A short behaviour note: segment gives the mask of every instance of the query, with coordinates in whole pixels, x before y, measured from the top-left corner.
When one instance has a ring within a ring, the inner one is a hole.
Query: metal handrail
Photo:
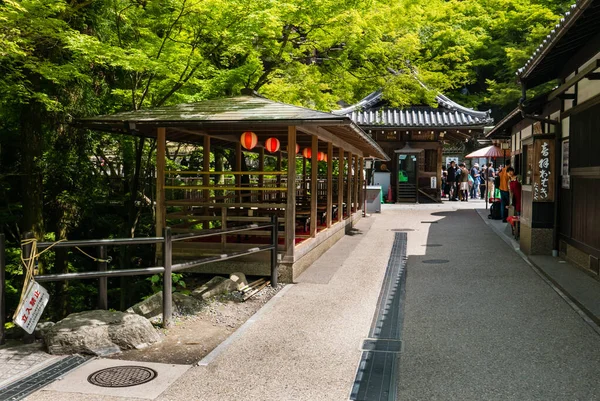
[[[270,224],[253,224],[229,228],[213,230],[207,230],[197,233],[172,235],[170,226],[163,229],[163,237],[105,239],[65,241],[56,243],[42,242],[37,244],[37,249],[79,247],[98,247],[99,255],[97,261],[98,271],[42,275],[34,276],[35,280],[41,282],[63,281],[77,279],[99,279],[99,309],[107,309],[107,278],[128,276],[143,275],[163,274],[163,327],[167,327],[171,324],[172,316],[172,282],[171,273],[175,271],[181,271],[209,263],[226,260],[265,251],[271,251],[271,284],[274,288],[278,283],[277,271],[278,225],[277,214],[272,214]],[[172,260],[172,244],[175,242],[266,228],[271,228],[271,240],[269,245],[260,246],[241,251],[207,257],[173,265]],[[107,247],[121,245],[138,245],[141,244],[163,244],[163,266],[158,266],[143,268],[107,270]],[[5,240],[4,235],[0,233],[0,345],[4,343],[5,301]],[[31,242],[22,247],[22,255],[31,255]],[[24,238],[33,238],[29,232]]]

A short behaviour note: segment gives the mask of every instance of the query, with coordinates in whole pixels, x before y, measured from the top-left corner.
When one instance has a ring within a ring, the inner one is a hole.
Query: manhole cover
[[[156,378],[158,373],[155,370],[141,366],[119,366],[100,370],[91,374],[88,378],[88,382],[94,385],[104,387],[127,387],[134,386],[146,383]]]
[[[392,229],[389,231],[398,232],[406,232],[415,231],[414,229],[406,228],[402,228],[398,229]]]
[[[429,260],[423,260],[422,263],[433,264],[439,264],[448,263],[449,261],[450,260],[442,259],[431,259]]]
[[[425,247],[440,247],[444,245],[441,244],[426,244],[421,246]]]

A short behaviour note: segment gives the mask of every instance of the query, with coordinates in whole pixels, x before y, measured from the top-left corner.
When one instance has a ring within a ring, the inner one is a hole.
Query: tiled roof
[[[382,91],[379,90],[370,94],[355,105],[339,110],[333,111],[334,114],[349,116],[357,124],[363,127],[387,127],[410,128],[435,127],[440,128],[463,127],[481,127],[492,124],[493,120],[490,115],[490,111],[481,112],[470,109],[459,104],[440,94],[436,98],[438,108],[427,106],[413,106],[405,108],[394,108],[386,106],[382,98]]]
[[[557,74],[564,65],[564,61],[569,59],[579,48],[600,31],[600,0],[580,0],[573,4],[542,42],[523,66],[515,73],[521,81],[527,81],[532,87],[552,79],[557,78]]]

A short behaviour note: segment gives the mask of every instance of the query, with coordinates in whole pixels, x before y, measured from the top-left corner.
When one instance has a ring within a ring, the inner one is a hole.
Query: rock
[[[160,341],[160,336],[156,330],[146,318],[135,314],[102,310],[95,310],[71,314],[48,329],[43,337],[50,354],[71,354],[78,353],[102,356],[134,348],[138,349],[143,348],[152,343]]]
[[[134,313],[142,316],[149,319],[157,316],[162,313],[162,291],[152,295],[138,303],[126,310],[127,313]]]
[[[203,308],[203,304],[200,301],[193,297],[179,293],[174,293],[173,296],[174,306],[174,310],[181,315],[192,315],[197,313]]]
[[[128,313],[134,313],[142,316],[148,319],[151,319],[162,315],[162,304],[163,296],[161,291],[132,306],[125,311]],[[201,310],[203,306],[202,303],[193,297],[179,293],[173,293],[173,312],[182,315],[187,315],[194,314]]]
[[[236,283],[230,279],[223,278],[225,277],[216,276],[208,282],[202,286],[197,288],[192,292],[192,296],[203,299],[207,299],[214,296],[234,291],[238,288]]]
[[[249,284],[246,277],[244,273],[239,272],[235,272],[235,273],[230,274],[230,280],[231,280],[236,283],[237,287],[238,290],[242,290],[240,289]]]
[[[34,332],[35,336],[36,339],[40,339],[44,338],[45,333],[52,327],[56,324],[55,323],[50,321],[46,322],[42,322],[38,323],[36,327]]]

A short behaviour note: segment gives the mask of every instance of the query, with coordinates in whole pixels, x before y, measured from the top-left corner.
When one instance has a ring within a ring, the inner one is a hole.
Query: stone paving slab
[[[8,384],[61,359],[63,356],[56,356],[46,353],[43,349],[42,344],[38,343],[25,345],[16,343],[12,345],[6,345],[0,348],[0,389]]]

